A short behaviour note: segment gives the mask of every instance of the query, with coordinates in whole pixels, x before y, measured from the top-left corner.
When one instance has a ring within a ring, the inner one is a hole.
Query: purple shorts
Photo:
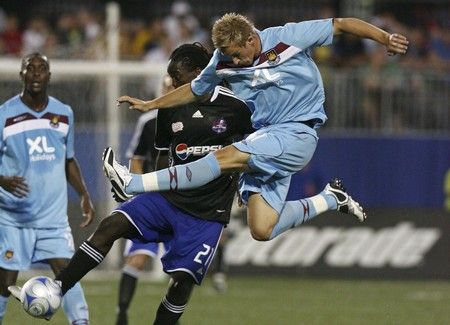
[[[159,248],[159,244],[154,242],[144,243],[137,243],[130,240],[127,240],[124,250],[124,256],[131,256],[141,254],[149,256],[155,258],[158,254]]]
[[[141,234],[135,238],[129,238],[135,243],[164,242],[166,251],[161,260],[164,272],[169,273],[177,271],[187,272],[195,279],[196,283],[200,285],[206,273],[213,258],[224,227],[221,223],[196,218],[180,210],[174,206],[158,193],[148,193],[139,194],[123,204],[115,210],[124,214]]]

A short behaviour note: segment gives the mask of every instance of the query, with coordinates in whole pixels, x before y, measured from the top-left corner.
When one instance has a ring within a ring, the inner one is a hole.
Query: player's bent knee
[[[190,296],[192,291],[195,284],[194,279],[190,275],[185,272],[175,272],[171,274],[171,283],[167,295],[168,300],[172,303],[177,305],[181,305],[186,304]]]
[[[96,231],[97,232],[101,232],[109,235],[109,237],[116,239],[120,238],[129,233],[133,231],[134,229],[126,217],[121,213],[115,212],[101,221]]]
[[[272,228],[268,229],[269,228],[264,228],[260,227],[255,229],[250,228],[250,231],[252,238],[258,241],[268,241],[272,232]]]

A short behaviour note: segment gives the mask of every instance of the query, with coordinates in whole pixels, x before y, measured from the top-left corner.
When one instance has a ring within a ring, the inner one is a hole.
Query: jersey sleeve
[[[133,154],[133,156],[145,157],[149,155],[148,154],[154,150],[155,125],[155,119],[150,119],[145,123],[142,131],[140,135],[139,140]]]
[[[74,117],[72,109],[68,106],[68,124],[69,122],[68,128],[68,132],[66,140],[66,159],[71,159],[75,156],[74,147]]]
[[[237,117],[237,124],[238,128],[243,136],[247,135],[254,132],[255,131],[253,127],[252,128],[251,117],[251,112],[247,105],[243,102],[239,101],[238,105],[239,105],[237,112],[238,112]]]
[[[154,151],[154,144],[155,128],[157,111],[150,111],[140,116],[135,126],[132,138],[127,148],[126,153],[126,157],[130,159],[136,156],[147,157],[149,153]]]
[[[311,47],[331,45],[333,38],[333,19],[323,19],[321,20],[313,20],[294,23],[288,23],[280,28],[280,40],[287,44],[293,45],[303,50]]]
[[[213,91],[216,85],[217,85],[221,82],[221,78],[218,77],[216,73],[216,67],[220,59],[221,55],[219,51],[215,50],[213,55],[209,63],[195,79],[191,81],[191,89],[195,95],[200,96]]]
[[[159,109],[156,120],[156,125],[155,140],[154,144],[156,149],[161,150],[169,150],[171,140],[170,127],[171,127],[170,123],[171,109]]]

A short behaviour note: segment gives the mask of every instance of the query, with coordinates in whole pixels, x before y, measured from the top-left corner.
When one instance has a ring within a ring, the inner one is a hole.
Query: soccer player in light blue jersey
[[[51,76],[48,58],[38,52],[23,57],[20,75],[23,85],[22,93],[13,97],[0,106],[0,324],[4,316],[9,295],[8,288],[16,283],[19,271],[29,269],[33,262],[47,262],[55,274],[59,273],[68,263],[74,252],[74,245],[67,214],[67,180],[81,197],[81,207],[84,218],[80,227],[89,226],[95,215],[94,209],[74,152],[73,112],[71,108],[47,94],[47,87]],[[83,325],[89,323],[88,309],[81,286],[77,284],[64,298],[63,307],[70,324]]]
[[[247,204],[247,219],[253,239],[264,241],[270,240],[289,229],[295,227],[328,210],[336,210],[353,215],[362,222],[367,218],[361,206],[347,193],[339,179],[331,180],[322,192],[312,197],[294,201],[285,201],[292,174],[302,169],[312,158],[318,142],[317,130],[327,119],[323,106],[325,100],[322,80],[318,69],[311,57],[311,49],[332,44],[334,36],[345,33],[373,40],[385,46],[389,55],[406,54],[408,41],[403,35],[391,34],[357,18],[338,18],[307,21],[259,30],[244,16],[230,12],[217,20],[212,28],[212,38],[216,50],[209,64],[196,79],[163,96],[149,101],[123,96],[118,99],[118,103],[128,103],[131,109],[143,111],[171,108],[191,102],[209,99],[215,86],[223,80],[227,81],[237,96],[243,99],[252,110],[252,123],[257,130],[245,139],[210,154],[204,158],[194,162],[142,175],[129,174],[127,170],[115,160],[113,151],[108,148],[103,157],[108,177],[119,195],[129,196],[146,191],[159,191],[189,189],[208,183],[223,173],[241,171],[240,190],[242,201]]]

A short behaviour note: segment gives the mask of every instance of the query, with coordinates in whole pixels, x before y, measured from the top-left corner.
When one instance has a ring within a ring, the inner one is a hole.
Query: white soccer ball
[[[60,306],[62,298],[60,286],[47,276],[38,276],[30,279],[23,285],[21,292],[21,300],[24,310],[30,315],[37,318],[50,318],[57,310]]]

